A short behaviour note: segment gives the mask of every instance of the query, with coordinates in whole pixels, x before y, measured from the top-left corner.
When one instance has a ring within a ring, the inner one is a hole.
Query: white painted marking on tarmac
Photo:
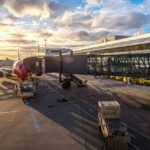
[[[65,96],[56,90],[53,90],[60,95],[62,97],[68,100],[68,96]]]
[[[136,129],[132,127],[129,125],[128,124],[128,128],[136,132],[148,140],[150,140],[150,137],[142,133]]]
[[[88,110],[91,112],[93,112],[93,109],[89,108]]]
[[[18,110],[12,111],[0,112],[0,116],[2,114],[10,114],[20,112],[27,112],[29,110],[26,109],[24,110]]]
[[[97,121],[96,117],[95,117],[87,112],[86,110],[82,109],[82,111],[96,121]],[[130,143],[131,146],[133,147],[137,150],[142,150],[140,148],[135,145]],[[74,104],[77,108],[81,110],[81,107],[79,106],[80,105]],[[136,140],[137,138],[133,135]]]
[[[107,90],[110,90],[102,87],[99,89],[104,91],[102,91],[104,95],[105,94],[112,96],[113,94],[109,91]],[[98,90],[94,87],[94,86],[90,84],[90,85],[94,90],[95,88],[98,93],[100,91]],[[91,81],[89,81],[100,85],[101,85],[99,82]]]
[[[147,136],[135,129],[128,125],[128,129],[129,127],[132,131],[133,130],[142,136],[149,140],[150,140],[150,137]],[[82,109],[82,111],[92,118],[96,121],[97,121],[97,118],[87,112],[86,110]],[[77,108],[81,110],[81,107],[79,105],[75,104],[74,104]],[[64,95],[59,92],[55,89],[55,91],[64,97]],[[60,88],[59,86],[54,83],[51,84],[53,84]],[[135,148],[139,148],[135,145],[133,145],[137,147]],[[71,95],[72,95],[72,94],[68,93]],[[141,149],[136,149],[139,150]],[[67,93],[67,92],[66,91],[66,93]],[[73,95],[73,96],[74,96],[75,95]],[[77,97],[77,96],[76,95],[76,97]],[[71,100],[70,99],[70,101],[71,101]]]
[[[82,110],[83,112],[89,116],[96,121],[97,121],[96,117],[95,117],[83,109]],[[79,105],[75,104],[74,104],[77,108],[81,110],[81,107]]]
[[[13,96],[14,95],[2,95],[1,94],[0,99],[7,99]]]
[[[87,112],[86,110],[82,109],[82,111],[96,121],[97,121],[96,117],[95,117]],[[130,143],[131,146],[133,147],[137,150],[142,150],[137,146],[135,145]],[[81,107],[79,105],[75,104],[74,104],[77,108],[81,110]],[[132,137],[133,135],[135,139],[137,139],[133,134]]]
[[[112,96],[112,93],[108,92],[107,89],[101,88],[98,90],[97,88],[90,84],[89,86],[97,92],[98,92],[99,95],[103,95],[106,94]],[[92,80],[91,82],[93,82]],[[100,90],[102,91],[99,91]]]
[[[35,129],[37,132],[38,133],[42,132],[41,131],[41,128],[39,123],[36,118],[36,116],[32,108],[29,104],[27,100],[25,100],[25,103],[28,105],[30,113],[32,118],[33,124],[35,128]]]
[[[68,94],[67,96],[65,96],[59,92],[55,89],[53,90],[64,98],[67,99],[70,97],[69,95],[71,95],[73,97],[77,98],[78,100],[79,97],[66,91],[63,91]],[[61,87],[56,84],[52,82],[51,83],[53,84],[59,88]],[[93,105],[89,104],[93,109],[97,110]],[[72,102],[75,102],[73,101],[69,100]],[[81,99],[81,101],[82,101],[82,100]]]
[[[94,117],[94,116],[90,114],[86,111],[83,109],[82,110],[82,111],[88,115],[92,118],[97,121],[96,117]],[[63,97],[66,98],[63,94],[59,92],[55,89],[55,93],[56,92]],[[81,110],[81,109],[81,107],[79,105],[75,104],[74,104],[77,108]],[[59,86],[53,83],[51,83],[58,87],[61,88]],[[69,93],[71,95],[78,98],[78,97],[73,95]],[[72,102],[75,102],[71,100],[69,100]],[[64,91],[67,93],[69,92]]]
[[[51,88],[51,86],[48,86],[48,87],[40,89],[36,89],[37,91],[41,91],[50,90]]]
[[[34,125],[35,128],[38,133],[42,132],[41,131],[41,128],[38,121],[37,120],[35,114],[30,106],[29,108],[32,118]]]
[[[142,150],[140,148],[135,145],[131,143],[130,144],[133,148],[137,150]]]
[[[133,135],[134,134],[129,133],[129,136],[135,139],[136,139],[138,138]]]
[[[150,137],[146,135],[132,127],[128,125],[128,129],[129,128],[142,136],[147,139],[150,140]],[[100,89],[104,90],[106,89],[102,88]],[[107,95],[109,93],[107,90]],[[109,94],[112,95],[112,93]],[[95,81],[90,81],[93,82]]]

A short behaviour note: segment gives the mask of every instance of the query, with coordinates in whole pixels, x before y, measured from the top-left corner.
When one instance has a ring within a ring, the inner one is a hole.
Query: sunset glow
[[[19,50],[23,52],[25,51],[33,53],[36,51],[38,46],[41,50],[45,47],[44,39],[48,40],[46,44],[48,48],[58,47],[67,47],[72,48],[84,45],[88,45],[96,43],[98,40],[109,35],[117,34],[122,35],[135,35],[135,33],[146,33],[150,32],[150,0],[86,0],[74,0],[70,1],[64,0],[0,0],[0,42],[0,54],[2,58],[6,56],[9,57],[9,55],[12,57],[17,55],[17,51]]]

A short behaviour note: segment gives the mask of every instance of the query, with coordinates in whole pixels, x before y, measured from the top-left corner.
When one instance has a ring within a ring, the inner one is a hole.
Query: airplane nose
[[[26,75],[28,72],[24,70],[23,72],[22,70],[22,75]]]

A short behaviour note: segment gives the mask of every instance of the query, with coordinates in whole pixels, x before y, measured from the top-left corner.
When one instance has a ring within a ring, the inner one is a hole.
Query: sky
[[[116,34],[123,35],[133,35],[146,33],[150,33],[150,0],[0,0],[0,55],[16,55],[18,50],[18,49],[23,52],[30,51],[34,52],[37,47],[44,48],[45,42],[46,38],[46,48],[65,47],[74,48],[92,44],[96,43],[102,38]]]

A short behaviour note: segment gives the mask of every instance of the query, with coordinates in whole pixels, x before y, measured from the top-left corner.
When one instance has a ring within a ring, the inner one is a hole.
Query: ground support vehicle
[[[31,80],[25,80],[27,81],[22,81],[22,82],[16,85],[15,86],[16,95],[19,97],[24,98],[22,99],[27,98],[34,98],[36,96],[36,92],[35,89],[36,91],[36,86],[35,82],[34,82]]]
[[[98,125],[102,135],[104,137],[106,150],[127,150],[130,142],[130,136],[129,136],[126,124],[121,121],[120,116],[120,104],[116,101],[99,101],[98,104]]]

